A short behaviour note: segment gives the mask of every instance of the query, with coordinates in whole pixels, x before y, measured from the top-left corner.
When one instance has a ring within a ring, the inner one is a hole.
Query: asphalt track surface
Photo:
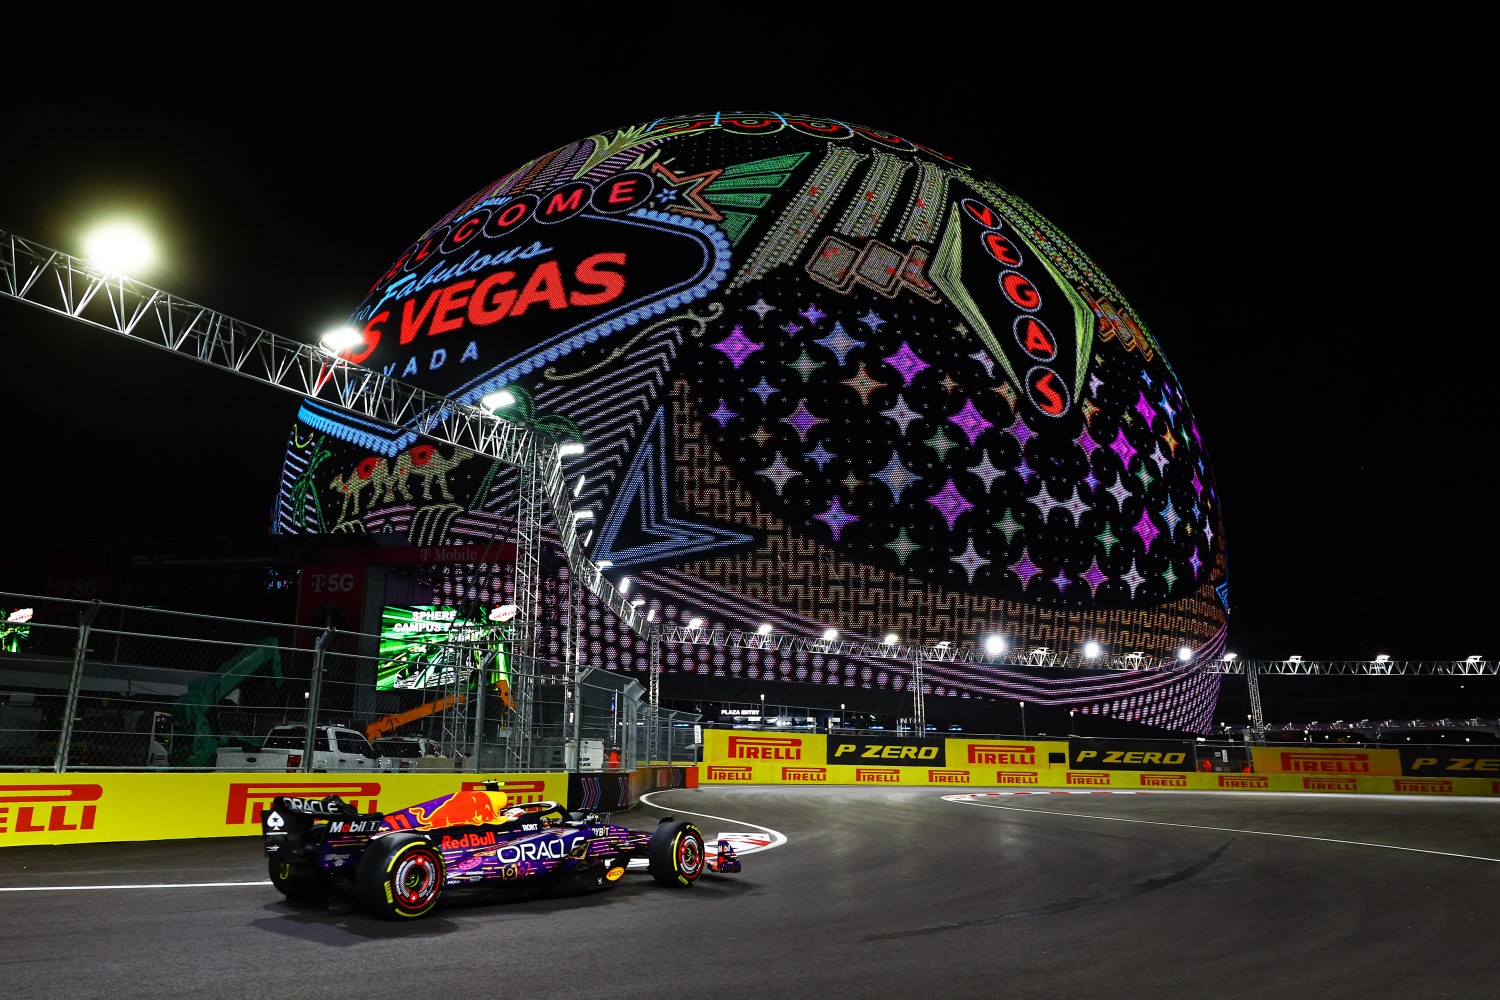
[[[705,877],[691,889],[664,889],[643,873],[608,891],[569,898],[445,906],[419,921],[392,924],[353,910],[294,906],[270,887],[258,838],[0,849],[0,967],[7,997],[132,998],[464,997],[975,998],[1482,998],[1500,997],[1500,799],[1249,793],[997,794],[980,789],[957,801],[940,789],[791,788],[760,786],[663,791],[613,820],[648,829],[666,812],[694,820],[711,839],[721,832],[756,834],[777,845],[745,854],[743,873]]]

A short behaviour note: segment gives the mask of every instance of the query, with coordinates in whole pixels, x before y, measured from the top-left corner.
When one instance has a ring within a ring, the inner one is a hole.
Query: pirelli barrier
[[[820,784],[1088,790],[1168,790],[1374,793],[1449,796],[1500,796],[1500,748],[1484,747],[1472,752],[1446,747],[1402,749],[1227,746],[1191,743],[890,737],[847,734],[788,734],[712,729],[705,731],[700,780],[703,785],[748,784],[816,785]]]
[[[398,808],[457,790],[476,788],[481,781],[496,780],[513,801],[551,800],[568,803],[571,809],[622,810],[635,805],[642,793],[665,788],[697,787],[697,765],[646,767],[630,773],[578,774],[557,773],[476,775],[434,772],[334,774],[233,773],[0,772],[0,848],[10,846],[260,836],[261,813],[277,794],[320,797],[336,793],[364,812]]]

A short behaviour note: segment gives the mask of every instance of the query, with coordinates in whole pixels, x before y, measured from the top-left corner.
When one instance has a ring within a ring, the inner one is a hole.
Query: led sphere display
[[[1178,380],[1142,317],[1082,250],[1020,197],[917,138],[827,118],[781,113],[713,113],[655,120],[584,138],[521,165],[458,203],[380,273],[350,322],[364,340],[343,356],[406,383],[472,405],[505,388],[515,401],[506,414],[587,448],[563,464],[575,507],[591,510],[585,551],[669,625],[700,616],[710,627],[815,638],[836,627],[842,640],[974,648],[997,632],[1019,659],[935,655],[922,664],[923,689],[933,697],[1018,698],[1184,730],[1208,727],[1218,676],[1196,665],[1224,649],[1225,563],[1218,497],[1202,436]],[[300,409],[281,473],[277,532],[398,533],[414,545],[502,546],[515,538],[516,470],[497,461],[307,399]],[[669,646],[661,661],[668,675],[900,691],[912,682],[910,664],[836,645],[824,650],[757,643]],[[644,675],[649,647],[590,598],[581,613],[584,662]],[[434,604],[506,600],[509,566],[455,566],[435,584]],[[1105,658],[1134,655],[1159,668],[1133,675],[1021,669],[1028,654],[1076,654],[1091,641]],[[562,654],[565,630],[542,621],[542,655]],[[570,602],[550,585],[561,616]],[[1199,659],[1178,663],[1184,645]]]

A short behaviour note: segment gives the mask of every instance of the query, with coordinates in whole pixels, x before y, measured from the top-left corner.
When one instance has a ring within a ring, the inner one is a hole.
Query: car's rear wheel
[[[693,886],[702,873],[706,860],[705,841],[702,832],[692,822],[676,820],[661,823],[653,833],[648,850],[649,871],[655,881],[662,886]]]
[[[269,877],[274,887],[288,900],[294,902],[318,902],[326,899],[330,890],[326,874],[309,862],[286,862],[273,857],[268,860]]]
[[[396,833],[374,839],[368,845],[360,861],[355,880],[356,895],[362,905],[372,913],[386,919],[414,919],[428,914],[439,902],[445,877],[443,858],[440,852],[424,838],[412,833]]]

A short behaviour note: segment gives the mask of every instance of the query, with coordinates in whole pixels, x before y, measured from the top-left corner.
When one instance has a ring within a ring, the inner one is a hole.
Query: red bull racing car
[[[553,800],[512,804],[493,781],[476,790],[462,790],[390,813],[361,813],[335,794],[317,800],[278,795],[262,816],[262,836],[272,884],[291,902],[323,902],[335,893],[351,894],[364,909],[388,920],[415,919],[430,913],[449,894],[521,895],[592,891],[614,887],[630,869],[645,869],[659,886],[692,887],[704,872],[731,873],[742,870],[734,848],[723,839],[710,848],[697,825],[668,816],[651,832],[611,824],[597,813],[571,813]]]

